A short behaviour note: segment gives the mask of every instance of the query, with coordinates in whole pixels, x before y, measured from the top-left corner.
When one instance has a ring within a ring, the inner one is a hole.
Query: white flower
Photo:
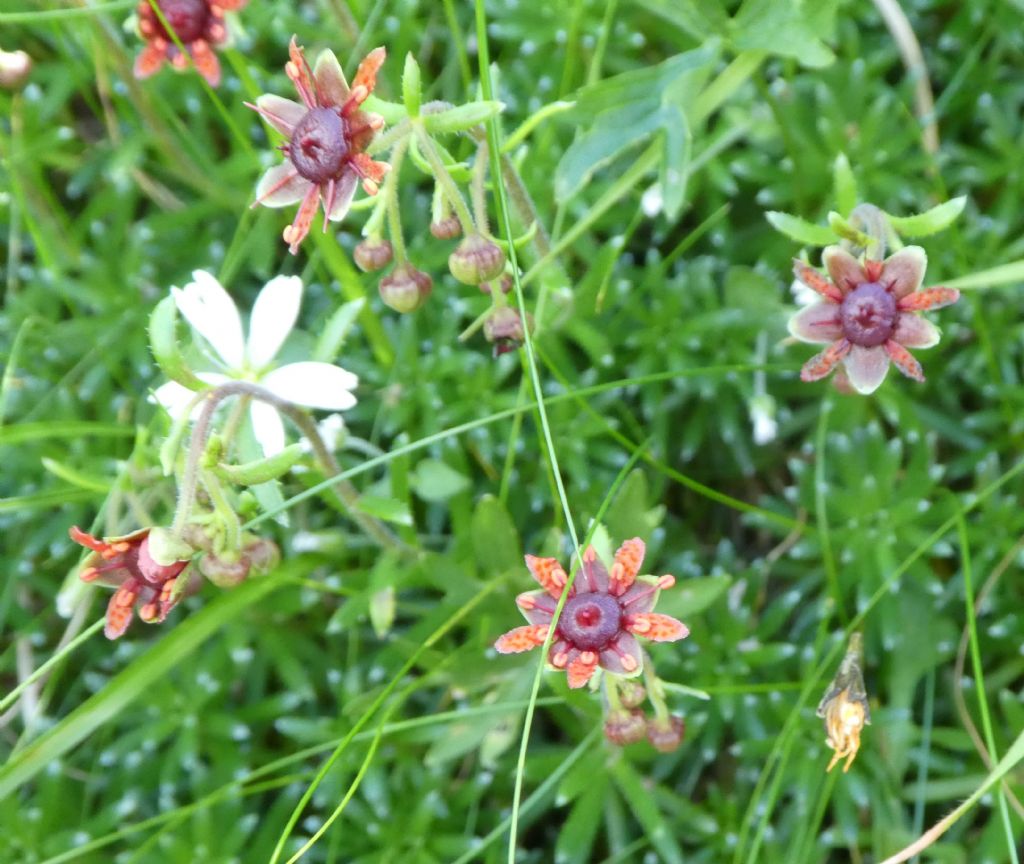
[[[218,371],[197,372],[198,377],[213,386],[232,380],[252,381],[282,399],[300,406],[336,411],[349,409],[357,403],[352,391],[359,383],[356,375],[330,363],[307,361],[275,366],[274,360],[297,319],[303,288],[300,278],[280,276],[271,279],[257,296],[249,321],[248,338],[244,337],[241,316],[232,298],[211,274],[197,269],[193,274],[193,280],[184,287],[171,289],[178,310],[211,350],[205,352]],[[253,431],[266,456],[280,452],[286,444],[283,421],[274,406],[253,399],[250,409]],[[155,391],[154,398],[175,418],[187,410],[195,396],[194,392],[175,382],[168,382]]]
[[[755,444],[762,445],[769,443],[776,438],[778,426],[775,416],[775,401],[765,393],[752,398],[749,405],[749,413],[753,428],[753,439]]]

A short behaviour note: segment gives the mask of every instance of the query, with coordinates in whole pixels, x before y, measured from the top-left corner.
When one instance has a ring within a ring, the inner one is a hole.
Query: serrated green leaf
[[[424,114],[422,120],[426,129],[431,135],[448,134],[466,131],[485,122],[503,111],[505,107],[504,103],[495,100],[487,101],[482,100],[467,103],[434,113]]]
[[[886,213],[893,228],[901,235],[912,238],[928,236],[948,228],[962,213],[966,205],[967,196],[961,196],[950,200],[919,214],[903,217],[897,217]]]
[[[275,480],[287,473],[303,456],[303,447],[299,444],[292,444],[274,455],[239,464],[218,463],[214,470],[217,475],[236,485],[250,486]]]
[[[159,302],[150,315],[149,330],[150,348],[155,359],[165,376],[170,380],[175,381],[191,390],[201,390],[206,386],[188,367],[178,346],[176,333],[177,311],[173,297],[169,296]]]
[[[734,47],[739,50],[765,51],[776,55],[794,58],[806,67],[819,68],[831,64],[836,56],[823,40],[833,38],[838,0],[745,0],[731,22]]]
[[[486,574],[497,575],[523,566],[522,546],[516,526],[504,505],[497,497],[486,495],[478,503],[473,514],[471,524],[472,541],[478,564]]]
[[[313,353],[313,359],[324,363],[333,363],[339,354],[347,336],[357,317],[362,311],[366,302],[364,298],[358,298],[344,304],[334,312],[322,330]]]
[[[794,215],[780,211],[767,211],[765,215],[772,227],[799,243],[814,246],[826,246],[836,242],[837,237],[831,228],[815,224]]]
[[[848,215],[857,205],[859,197],[855,179],[848,159],[844,153],[840,152],[835,159],[833,167],[833,184],[837,207],[839,212]]]
[[[410,117],[418,117],[420,113],[421,101],[422,101],[420,68],[413,54],[409,52],[406,56],[402,78],[402,91],[403,101],[406,111]]]
[[[469,479],[442,461],[435,459],[426,459],[419,462],[410,476],[410,483],[413,490],[423,500],[434,502],[444,501],[465,490],[470,484]]]

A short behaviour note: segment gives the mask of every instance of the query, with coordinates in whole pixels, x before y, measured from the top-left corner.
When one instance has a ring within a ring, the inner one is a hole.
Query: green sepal
[[[303,449],[301,444],[293,444],[274,455],[238,465],[220,463],[213,468],[214,473],[223,479],[237,485],[252,486],[275,480],[289,471],[303,457]]]
[[[832,210],[828,215],[828,219],[829,225],[838,238],[849,241],[859,247],[868,248],[875,243],[874,239],[869,235],[857,229],[838,213]]]
[[[383,118],[387,126],[391,126],[396,125],[403,120],[407,118],[406,110],[403,104],[383,100],[376,96],[371,94],[361,107],[363,111],[379,115]]]
[[[422,119],[426,130],[432,135],[456,133],[466,131],[483,123],[502,112],[505,107],[504,103],[496,100],[480,100],[449,108],[439,112],[424,115]]]
[[[410,51],[406,56],[402,78],[402,93],[404,106],[409,117],[419,117],[422,99],[420,67]]]
[[[156,563],[162,566],[169,566],[184,561],[190,560],[195,551],[192,546],[166,528],[155,527],[150,530],[147,538],[149,555]]]
[[[191,390],[200,390],[208,386],[189,369],[179,348],[176,337],[177,310],[173,297],[168,296],[157,304],[150,316],[149,329],[150,348],[156,361],[167,378],[180,384]]]
[[[967,196],[959,196],[919,214],[905,217],[898,217],[886,214],[893,228],[901,235],[913,238],[927,236],[946,229],[958,218],[965,208],[967,200]]]
[[[780,211],[768,211],[765,215],[772,227],[799,243],[812,246],[826,246],[834,243],[836,238],[833,230],[828,227],[815,224],[794,215]]]

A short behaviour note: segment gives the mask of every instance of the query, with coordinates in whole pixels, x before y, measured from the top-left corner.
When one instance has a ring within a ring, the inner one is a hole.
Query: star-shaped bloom
[[[220,79],[220,65],[213,47],[225,43],[228,33],[224,21],[224,12],[240,9],[249,0],[157,0],[156,4],[170,27],[186,50],[196,68],[211,86],[218,86]],[[136,59],[134,69],[135,77],[144,78],[156,73],[166,61],[179,71],[188,67],[187,58],[181,52],[148,0],[141,0],[138,7],[139,33],[147,43]]]
[[[672,575],[657,577],[637,576],[645,551],[645,544],[638,537],[624,542],[616,553],[610,574],[591,546],[583,554],[582,570],[574,581],[556,626],[548,658],[553,667],[566,670],[570,688],[583,687],[599,667],[614,674],[630,677],[640,674],[643,666],[643,653],[636,635],[655,641],[675,641],[688,636],[688,628],[675,618],[653,612],[660,590],[671,587],[676,582]],[[500,653],[518,653],[542,645],[547,638],[557,603],[568,581],[567,574],[555,558],[525,557],[530,572],[543,589],[518,595],[516,603],[530,624],[512,630],[499,638],[494,646]]]
[[[840,246],[830,246],[823,251],[823,263],[831,279],[801,261],[794,260],[794,273],[800,281],[821,295],[822,300],[799,310],[789,321],[789,333],[804,342],[829,343],[829,347],[806,363],[801,372],[801,380],[813,381],[826,377],[842,360],[851,386],[861,394],[870,394],[880,386],[892,361],[905,376],[924,382],[924,375],[919,363],[907,349],[929,348],[937,344],[941,335],[937,327],[916,313],[949,305],[959,300],[959,291],[949,288],[937,287],[920,290],[927,263],[925,251],[918,246],[907,246],[882,262],[870,260],[860,261]]]
[[[126,536],[98,539],[74,526],[69,531],[71,539],[92,551],[84,561],[79,576],[85,582],[99,581],[117,588],[109,601],[104,632],[108,639],[120,638],[130,624],[137,606],[141,619],[149,623],[161,623],[178,601],[175,590],[177,580],[191,561],[191,549],[165,540],[169,534],[161,529],[142,529]]]
[[[296,276],[279,276],[270,280],[257,296],[250,318],[247,339],[243,334],[241,316],[232,298],[212,275],[204,271],[194,271],[192,282],[181,288],[171,288],[177,308],[210,350],[205,352],[215,370],[196,372],[199,378],[213,386],[232,380],[252,381],[279,398],[299,406],[336,411],[349,409],[357,403],[352,391],[358,384],[357,376],[335,365],[314,360],[276,365],[275,359],[296,321],[302,297],[302,281]],[[269,456],[281,451],[286,443],[282,418],[272,405],[253,398],[250,409],[253,431],[265,454]],[[174,417],[178,417],[194,403],[196,393],[175,382],[168,382],[155,390],[154,397]]]
[[[376,48],[361,62],[350,89],[335,54],[328,50],[320,54],[312,71],[293,35],[289,48],[290,58],[284,69],[302,98],[302,104],[271,94],[261,95],[253,106],[274,128],[289,139],[281,148],[286,157],[285,162],[268,170],[258,183],[255,203],[271,207],[285,207],[301,201],[295,221],[284,229],[283,236],[293,255],[307,234],[320,201],[325,213],[324,232],[328,221],[340,221],[347,214],[360,179],[367,194],[373,195],[390,166],[386,163],[374,161],[365,151],[384,121],[380,116],[363,112],[360,107],[374,89],[377,72],[387,56],[384,47]]]

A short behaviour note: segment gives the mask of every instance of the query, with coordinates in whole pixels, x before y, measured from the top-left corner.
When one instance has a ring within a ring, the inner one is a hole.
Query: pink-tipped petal
[[[922,283],[927,264],[927,257],[924,249],[918,246],[908,246],[893,254],[883,262],[880,279],[894,297],[898,300],[918,290]]]
[[[212,47],[205,40],[197,40],[187,46],[196,69],[203,77],[211,87],[217,87],[221,79],[221,70],[218,58]]]
[[[624,633],[618,637],[605,649],[600,652],[600,666],[610,672],[628,677],[638,674],[642,670],[643,656],[642,649],[636,638],[631,633]]]
[[[940,332],[934,324],[926,319],[911,313],[899,313],[892,339],[896,342],[908,348],[931,348],[940,341]]]
[[[555,599],[542,590],[521,593],[516,599],[517,606],[528,622],[532,624],[550,624],[556,607]]]
[[[318,207],[319,188],[310,183],[294,220],[282,233],[282,237],[289,245],[289,252],[293,255],[297,254],[301,241],[307,236]]]
[[[313,72],[321,104],[340,108],[349,97],[350,90],[339,61],[333,51],[325,50],[318,56]]]
[[[495,643],[495,649],[502,654],[525,652],[543,644],[548,634],[549,626],[545,624],[538,625],[527,625],[515,628],[501,636]]]
[[[264,94],[257,98],[254,108],[262,116],[279,132],[287,136],[291,135],[294,129],[307,113],[307,109],[299,103],[273,94]]]
[[[953,304],[960,298],[959,290],[942,287],[935,287],[912,293],[900,299],[897,308],[901,311],[922,311],[940,308]]]
[[[805,382],[813,382],[825,377],[834,369],[838,362],[844,358],[851,350],[851,343],[845,339],[840,339],[805,363],[801,371],[801,380]]]
[[[634,634],[653,641],[675,641],[685,638],[689,633],[688,628],[681,622],[671,616],[652,612],[629,614],[624,621],[625,628]]]
[[[567,582],[567,575],[561,564],[554,558],[541,558],[530,555],[525,555],[525,562],[533,577],[549,595],[556,598],[560,596]]]
[[[358,68],[353,83],[353,92],[358,88],[365,88],[366,94],[359,100],[360,104],[374,88],[376,83],[376,75],[386,58],[386,49],[382,46],[374,49],[363,59]]]
[[[842,338],[843,330],[840,317],[840,307],[833,303],[826,301],[804,307],[795,313],[788,322],[788,328],[791,335],[802,341],[810,343],[830,343]]]
[[[922,383],[925,379],[921,365],[904,346],[890,338],[884,345],[886,353],[903,375]]]
[[[257,204],[273,208],[279,208],[291,205],[303,199],[309,191],[312,185],[309,181],[300,176],[291,162],[287,161],[269,169],[263,176],[257,185],[255,206]]]
[[[574,583],[577,593],[607,592],[609,584],[609,574],[603,563],[599,559],[593,546],[588,546],[583,554],[582,570]]]
[[[799,259],[793,259],[793,274],[804,284],[815,291],[826,299],[837,304],[842,302],[844,294],[840,289],[815,269]]]
[[[889,356],[882,346],[869,347],[854,346],[845,359],[845,368],[851,385],[859,394],[866,395],[873,393],[883,382],[889,367]]]
[[[352,172],[345,172],[335,185],[334,199],[329,208],[325,200],[324,206],[327,217],[330,221],[341,221],[348,213],[358,185],[358,176]]]
[[[828,272],[834,285],[841,291],[844,296],[863,282],[867,281],[865,271],[857,259],[851,253],[839,246],[828,246],[823,252],[822,258],[823,264]]]
[[[157,72],[166,60],[166,48],[161,44],[149,42],[136,58],[133,71],[136,78],[141,79],[147,78]]]

